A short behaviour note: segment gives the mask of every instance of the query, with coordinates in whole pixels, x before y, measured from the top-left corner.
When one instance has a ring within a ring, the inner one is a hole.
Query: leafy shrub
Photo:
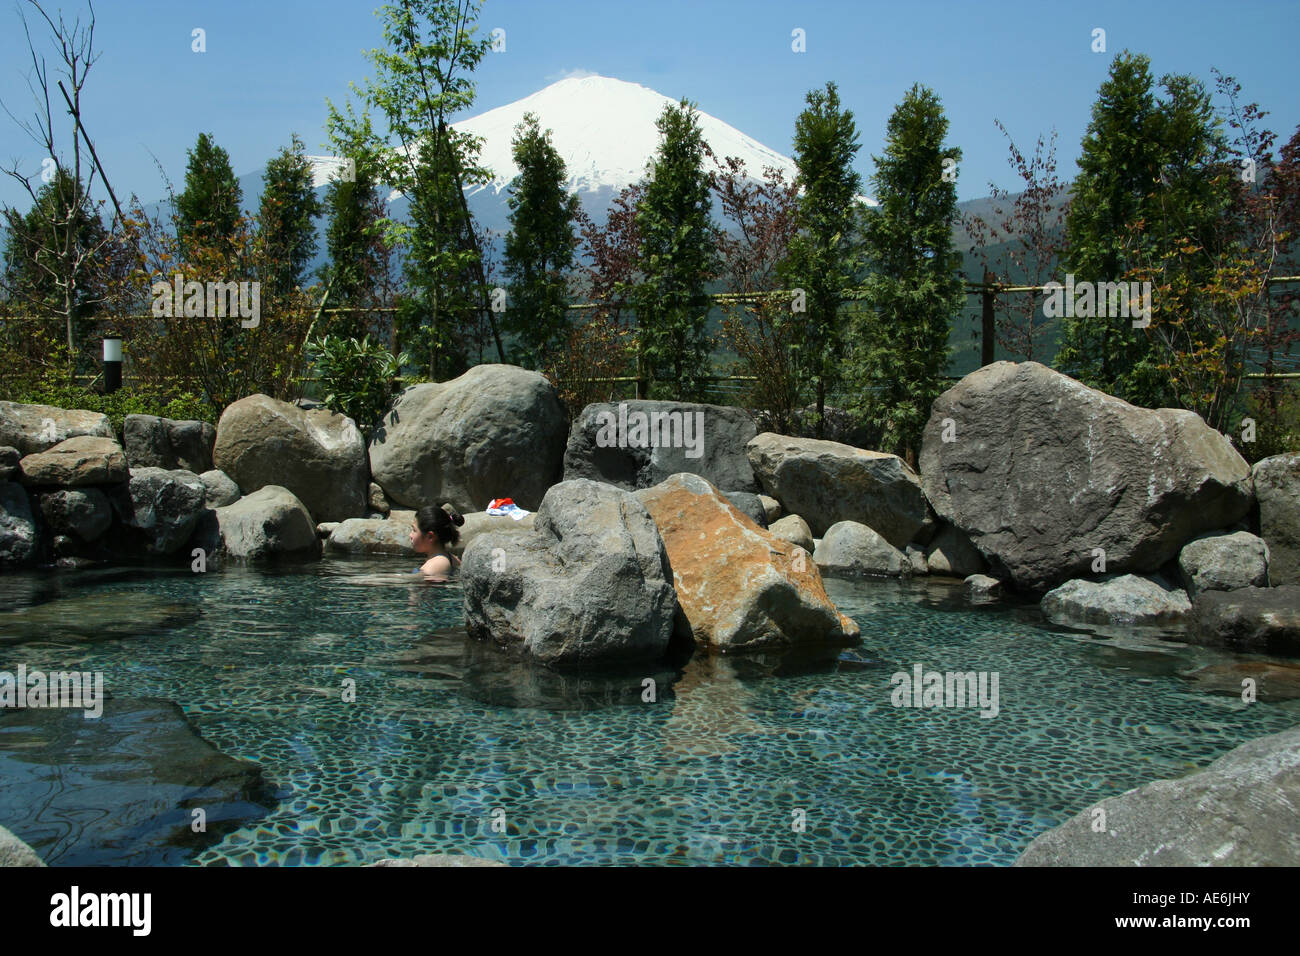
[[[308,350],[314,357],[314,365],[324,404],[331,409],[352,419],[367,438],[391,403],[394,394],[402,385],[400,374],[402,366],[410,362],[405,352],[395,356],[380,343],[372,342],[368,335],[359,339],[328,336],[307,343]]]

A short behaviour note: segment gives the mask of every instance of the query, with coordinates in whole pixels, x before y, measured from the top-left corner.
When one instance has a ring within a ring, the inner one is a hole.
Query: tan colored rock
[[[127,461],[120,445],[114,439],[94,436],[78,436],[63,441],[46,451],[26,456],[20,463],[21,482],[27,486],[46,485],[65,487],[77,487],[93,485],[116,484],[127,481],[129,477]]]
[[[731,650],[814,644],[852,644],[858,642],[860,629],[854,620],[838,612],[826,593],[811,553],[766,531],[728,502],[712,484],[697,475],[683,473],[635,494],[653,517],[669,556],[678,600],[697,642]]]
[[[815,550],[815,545],[811,530],[805,520],[797,515],[789,515],[772,523],[768,529],[770,533],[781,539],[801,547],[810,554]]]

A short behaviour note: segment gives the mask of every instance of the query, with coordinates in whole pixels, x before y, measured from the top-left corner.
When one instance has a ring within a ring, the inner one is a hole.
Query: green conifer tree
[[[711,221],[710,178],[703,166],[705,148],[695,107],[684,98],[679,105],[667,105],[656,124],[662,138],[637,213],[640,241],[640,266],[645,280],[631,291],[641,330],[641,374],[651,381],[650,396],[692,401],[701,398],[709,368],[709,343],[705,328],[711,303],[705,285],[718,272],[714,225]]]
[[[540,369],[567,340],[568,327],[566,271],[572,267],[577,243],[573,222],[579,207],[578,197],[564,190],[567,174],[564,162],[550,141],[550,130],[543,135],[536,115],[527,113],[517,129],[512,145],[513,158],[520,171],[511,184],[509,200],[511,229],[506,238],[504,272],[510,281],[506,328],[516,336],[515,360],[526,367]]]
[[[943,145],[949,125],[935,92],[919,84],[912,87],[890,117],[884,154],[875,158],[876,170],[871,180],[880,208],[866,218],[866,241],[872,272],[860,293],[871,308],[857,318],[850,375],[857,388],[856,409],[880,425],[885,450],[901,455],[914,467],[932,402],[945,387],[950,325],[964,303],[960,254],[952,248],[952,227],[957,217],[956,166],[962,155],[959,148]]]

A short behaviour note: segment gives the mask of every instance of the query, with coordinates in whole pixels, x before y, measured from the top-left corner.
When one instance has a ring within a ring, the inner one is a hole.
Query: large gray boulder
[[[1165,626],[1180,623],[1191,610],[1191,604],[1185,592],[1161,580],[1129,574],[1112,576],[1097,581],[1081,579],[1071,580],[1043,596],[1040,607],[1046,617],[1053,622],[1065,624],[1087,624],[1108,626],[1135,625]]]
[[[83,542],[97,541],[111,525],[113,513],[109,498],[101,489],[93,487],[88,488],[62,489],[40,495],[40,510],[46,524],[56,535],[74,535]]]
[[[115,437],[108,415],[84,410],[67,410],[48,405],[28,404],[0,401],[0,446],[11,446],[24,456],[44,451],[72,437],[91,436],[111,439]]]
[[[1269,548],[1262,539],[1246,531],[1231,533],[1220,533],[1200,536],[1184,546],[1179,555],[1179,566],[1185,587],[1192,600],[1203,590],[1232,590],[1251,586],[1262,587],[1268,585],[1269,571]]]
[[[306,409],[257,393],[231,404],[219,419],[213,457],[214,465],[237,483],[244,495],[273,484],[287,489],[304,504],[316,521],[338,521],[367,514],[368,468],[365,443],[353,420],[325,409]]]
[[[757,426],[744,408],[666,401],[637,400],[618,403],[597,403],[586,406],[570,428],[564,459],[564,479],[585,478],[609,483],[629,491],[651,487],[678,473],[696,473],[724,491],[757,493],[760,489],[746,454],[746,443],[757,434]]]
[[[217,431],[211,423],[195,420],[174,420],[152,415],[133,414],[125,417],[123,432],[124,451],[131,468],[153,467],[168,470],[182,470],[200,474],[213,468],[213,449]]]
[[[1266,654],[1277,656],[1300,656],[1300,585],[1285,585],[1271,588],[1248,587],[1232,591],[1205,591],[1198,595],[1188,630],[1188,639],[1194,643],[1225,648],[1233,651]]]
[[[553,386],[542,374],[507,365],[477,365],[453,381],[416,385],[404,391],[376,429],[369,448],[371,470],[389,502],[410,508],[449,502],[460,514],[484,510],[492,498],[509,497],[526,510],[536,510],[548,488],[560,480],[567,425],[564,411]]]
[[[899,456],[856,448],[835,442],[762,433],[748,443],[746,452],[765,493],[779,500],[785,511],[804,517],[815,536],[822,536],[836,522],[851,521],[867,525],[897,549],[905,547],[931,520],[920,480]]]
[[[20,481],[27,486],[80,487],[94,485],[116,484],[128,480],[128,466],[120,445],[111,438],[79,436],[63,441],[45,451],[27,455],[20,461]]]
[[[311,515],[303,503],[284,487],[268,484],[231,505],[216,509],[214,513],[219,537],[218,546],[228,556],[240,559],[259,559],[281,557],[318,557],[322,549]]]
[[[0,571],[28,566],[35,562],[39,543],[37,525],[26,490],[16,482],[0,482]]]
[[[206,488],[199,476],[190,471],[155,468],[131,469],[129,483],[113,490],[112,503],[126,532],[119,543],[127,550],[138,550],[151,555],[168,555],[180,549],[189,539],[205,509]]]
[[[1259,509],[1260,532],[1269,547],[1269,583],[1275,585],[1300,585],[1300,451],[1264,459],[1256,463],[1252,470],[1254,489]]]
[[[559,668],[580,668],[623,663],[645,663],[664,657],[672,637],[678,606],[665,547],[648,512],[633,495],[607,484],[578,478],[551,487],[537,512],[535,531],[525,534],[491,531],[478,535],[465,550],[461,572],[467,628],[472,637],[491,641],[508,652]]]
[[[840,521],[830,527],[815,548],[813,559],[819,568],[833,574],[860,574],[898,576],[912,574],[912,563],[906,555],[870,527],[854,521]]]
[[[1034,839],[1016,862],[1017,866],[1105,867],[1110,866],[1248,867],[1300,865],[1300,829],[1296,825],[1296,807],[1300,805],[1300,727],[1245,743],[1212,762],[1205,770],[1177,779],[1157,781],[1090,805],[1068,821]]]
[[[997,362],[971,373],[936,399],[923,439],[920,468],[927,497],[937,513],[966,533],[992,566],[995,576],[1011,578],[1018,587],[1041,591],[1088,573],[1102,552],[1107,572],[1154,572],[1198,533],[1231,526],[1247,514],[1251,503],[1250,469],[1228,440],[1191,411],[1137,408],[1036,363]]]
[[[0,868],[19,867],[45,867],[46,865],[30,846],[16,836],[5,827],[0,826]]]

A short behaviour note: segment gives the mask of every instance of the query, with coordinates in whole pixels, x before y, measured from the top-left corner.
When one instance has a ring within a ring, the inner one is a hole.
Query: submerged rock
[[[502,861],[457,854],[419,854],[412,857],[381,860],[365,865],[369,867],[505,867],[509,865]]]
[[[749,442],[746,452],[765,493],[779,500],[785,510],[805,518],[815,536],[822,536],[837,522],[850,521],[870,527],[896,549],[906,546],[931,519],[919,477],[898,456],[856,448],[835,442],[762,433]]]
[[[1270,588],[1249,587],[1230,591],[1206,591],[1197,596],[1189,629],[1189,640],[1198,644],[1221,647],[1235,651],[1263,653],[1284,656],[1300,656],[1300,586],[1289,585]]]
[[[1065,823],[1037,837],[1017,860],[1015,866],[1300,866],[1300,828],[1295,827],[1296,807],[1300,805],[1300,732],[1299,728],[1247,742],[1214,761],[1204,770],[1179,779],[1157,781],[1091,805]],[[1105,811],[1105,831],[1093,831],[1098,809]]]
[[[677,603],[665,547],[648,512],[635,497],[610,485],[583,479],[559,483],[548,491],[537,514],[535,531],[521,534],[489,531],[477,536],[465,550],[461,571],[467,627],[472,638],[487,640],[512,653],[560,668],[596,667],[620,662],[655,661],[666,655],[673,632]]]
[[[730,651],[818,644],[853,644],[859,640],[859,627],[852,619],[840,614],[825,592],[818,569],[808,552],[769,533],[738,509],[702,476],[680,473],[657,486],[634,493],[652,516],[667,551],[678,601],[695,641]]]
[[[919,465],[927,497],[938,515],[965,532],[996,574],[1027,590],[1044,591],[1090,572],[1100,550],[1110,572],[1155,572],[1198,533],[1232,526],[1248,512],[1251,501],[1250,469],[1228,440],[1191,411],[1140,408],[1093,389],[1035,362],[990,364],[968,375],[936,399],[924,435]]]
[[[198,607],[139,591],[99,591],[56,598],[36,605],[0,612],[0,646],[40,641],[65,641],[88,642],[142,636],[192,624],[200,615]]]
[[[6,807],[6,823],[24,834],[30,846],[51,865],[74,866],[180,865],[227,834],[264,816],[273,802],[258,765],[224,755],[202,738],[176,703],[150,698],[108,697],[101,718],[87,721],[80,710],[42,709],[0,710],[0,730],[7,744],[0,751],[0,806]],[[204,810],[206,832],[193,832],[193,809]]]

